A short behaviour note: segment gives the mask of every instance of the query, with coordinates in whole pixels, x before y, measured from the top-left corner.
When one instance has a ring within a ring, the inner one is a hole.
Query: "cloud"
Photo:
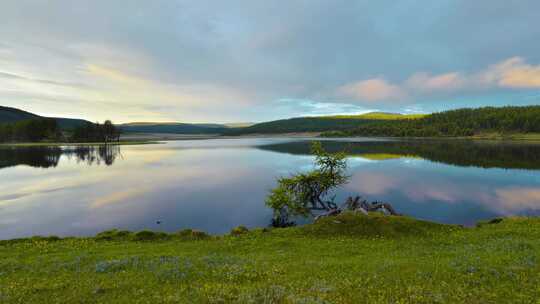
[[[425,2],[387,3],[376,1],[294,1],[280,2],[231,0],[225,3],[207,0],[194,1],[145,1],[134,3],[128,0],[107,1],[95,0],[82,5],[75,1],[0,1],[0,68],[1,72],[60,83],[78,83],[90,86],[83,92],[75,92],[75,88],[19,79],[0,79],[0,100],[6,105],[23,107],[33,112],[99,120],[110,118],[117,121],[141,120],[226,121],[258,121],[293,116],[275,108],[275,101],[283,98],[310,99],[317,103],[366,105],[390,111],[398,111],[412,103],[442,104],[440,96],[465,99],[480,91],[486,97],[479,105],[493,104],[498,91],[537,88],[537,65],[515,62],[502,74],[496,72],[490,83],[480,83],[478,74],[491,65],[516,54],[536,64],[540,58],[540,44],[534,43],[540,33],[537,12],[540,8],[540,2],[532,0],[509,4],[503,0],[446,0]],[[87,73],[88,64],[124,73],[101,78]],[[126,75],[145,80],[152,91],[145,91],[118,78]],[[122,106],[96,106],[94,100],[106,100]],[[457,103],[445,98],[447,107],[456,107]],[[505,35],[493,30],[504,26]],[[57,97],[68,102],[53,101]],[[33,97],[21,96],[26,92]]]
[[[42,79],[36,79],[24,76],[0,71],[0,78],[3,78],[8,80],[23,81],[27,81],[32,82],[52,85],[59,86],[78,87],[82,88],[87,87],[87,85],[80,83],[76,83],[64,82]]]
[[[519,57],[513,57],[493,65],[484,72],[480,74],[480,81],[489,86],[498,86],[504,88],[508,88],[521,89],[519,88],[529,89],[540,88],[540,65],[536,65],[527,64],[523,58]]]
[[[314,101],[307,99],[283,98],[275,101],[273,104],[273,108],[277,116],[281,115],[284,116],[288,115],[291,116],[312,116],[335,115],[346,115],[361,114],[374,111],[377,109],[363,107],[363,106],[345,103],[325,102]]]
[[[372,102],[389,101],[387,100],[400,101],[407,95],[399,86],[391,84],[383,78],[371,78],[373,79],[364,80],[348,84],[338,88],[338,93],[343,96],[350,97],[365,101]]]
[[[433,75],[424,72],[420,72],[413,75],[406,80],[405,85],[408,88],[413,90],[433,92],[431,91],[449,91],[459,89],[463,87],[466,83],[466,80],[460,73],[454,72],[437,75]]]
[[[361,103],[371,104],[375,102],[382,102],[389,101],[397,103],[441,95],[450,96],[462,93],[480,92],[492,90],[513,89],[540,89],[540,65],[528,64],[522,57],[512,57],[473,73],[467,73],[454,71],[441,74],[433,74],[426,72],[418,72],[411,75],[401,83],[397,84],[390,83],[381,77],[357,81],[336,88],[338,95],[349,97]]]

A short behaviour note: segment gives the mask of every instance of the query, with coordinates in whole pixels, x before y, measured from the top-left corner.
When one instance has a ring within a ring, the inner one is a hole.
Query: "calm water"
[[[149,229],[171,231],[189,227],[221,234],[240,224],[248,226],[267,226],[272,212],[264,206],[264,198],[274,185],[276,177],[310,169],[312,158],[309,154],[309,139],[220,139],[215,140],[179,141],[153,145],[129,146],[106,148],[45,147],[35,148],[0,148],[0,239],[4,239],[36,235],[93,235],[103,230],[115,228],[134,230]],[[481,219],[510,215],[540,215],[540,145],[421,141],[356,140],[324,141],[324,146],[331,151],[346,150],[349,155],[348,162],[351,182],[337,192],[337,201],[343,201],[346,196],[359,194],[368,199],[388,201],[400,212],[415,217],[440,222],[470,225]]]

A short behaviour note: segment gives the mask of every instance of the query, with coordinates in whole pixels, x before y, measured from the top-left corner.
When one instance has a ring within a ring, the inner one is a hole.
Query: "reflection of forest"
[[[371,159],[377,159],[377,154],[382,156],[378,159],[395,158],[399,156],[418,157],[432,161],[459,166],[470,166],[486,168],[531,169],[540,169],[540,145],[536,144],[516,143],[449,140],[444,141],[428,140],[402,140],[398,141],[377,141],[355,142],[326,141],[322,142],[325,149],[330,152],[344,151],[351,156],[364,156]],[[309,155],[310,147],[309,141],[292,142],[259,146],[260,149],[284,153]],[[383,157],[390,155],[394,157]]]
[[[120,146],[116,145],[101,145],[99,146],[86,146],[64,147],[10,147],[0,148],[0,169],[13,166],[24,165],[41,168],[48,168],[57,166],[61,156],[64,155],[70,159],[74,159],[78,162],[85,163],[89,165],[99,165],[103,164],[109,166],[113,164],[120,153]]]

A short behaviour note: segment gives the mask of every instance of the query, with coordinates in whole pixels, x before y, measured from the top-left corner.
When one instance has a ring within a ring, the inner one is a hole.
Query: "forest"
[[[103,124],[97,123],[87,123],[81,124],[69,129],[65,129],[61,128],[57,120],[50,118],[38,118],[34,119],[30,119],[9,123],[4,123],[0,124],[0,142],[4,143],[9,142],[106,142],[119,141],[121,132],[111,121],[107,120]]]
[[[117,143],[120,139],[121,131],[110,120],[106,120],[103,124],[97,123],[88,123],[74,128],[70,136],[70,141],[73,142],[104,142],[104,143],[116,141]]]
[[[458,137],[471,136],[483,133],[495,132],[500,134],[513,133],[535,133],[540,132],[540,106],[525,106],[521,107],[511,106],[505,107],[488,107],[473,109],[460,109],[431,114],[419,119],[385,120],[379,120],[368,122],[348,130],[340,130],[323,133],[323,136],[384,136],[407,137]]]
[[[19,121],[12,123],[8,123],[0,124],[0,142],[32,142],[45,141],[49,140],[52,141],[60,139],[62,136],[61,131],[56,120],[45,118],[41,118],[37,119],[32,119]]]
[[[299,117],[272,121],[255,124],[251,126],[239,128],[232,128],[225,130],[224,135],[230,135],[259,134],[277,134],[303,132],[349,131],[359,126],[377,121],[407,120],[418,119],[424,115],[409,115],[389,113],[373,112],[368,114],[352,115],[320,116],[318,117]]]

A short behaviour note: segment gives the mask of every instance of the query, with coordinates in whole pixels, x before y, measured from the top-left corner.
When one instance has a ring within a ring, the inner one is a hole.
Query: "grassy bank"
[[[526,141],[540,141],[540,133],[510,133],[506,134],[502,133],[482,133],[484,134],[479,134],[469,137],[471,139],[477,139],[500,140],[505,140]]]
[[[412,137],[394,136],[352,136],[346,132],[334,131],[329,132],[324,132],[319,135],[319,137],[324,138],[343,138],[366,137],[396,139],[418,139],[423,140],[427,139],[440,140],[484,140],[507,141],[519,141],[536,142],[540,142],[540,133],[501,133],[495,132],[479,133],[474,135],[468,136],[434,136],[418,137],[410,136]]]
[[[91,238],[38,238],[0,242],[0,303],[101,302],[146,303],[426,303],[535,303],[540,297],[540,219],[524,218],[505,219],[475,228],[464,228],[424,222],[403,217],[361,216],[346,214],[337,217],[323,219],[312,225],[267,231],[260,229],[248,232],[236,228],[235,235],[211,237],[199,232],[185,231],[177,234],[110,232]]]

